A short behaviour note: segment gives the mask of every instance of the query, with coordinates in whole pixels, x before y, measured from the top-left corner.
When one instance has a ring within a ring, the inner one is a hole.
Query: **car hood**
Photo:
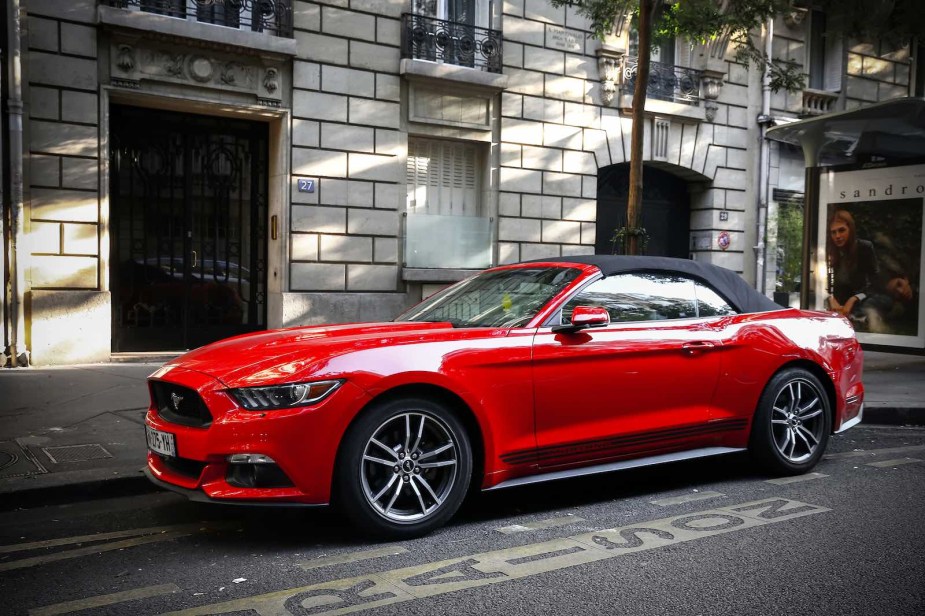
[[[330,359],[351,352],[390,345],[411,344],[435,339],[436,330],[446,330],[448,334],[454,331],[450,323],[387,322],[291,328],[247,334],[219,341],[196,349],[169,362],[153,376],[160,377],[177,368],[196,371],[214,377],[229,387],[251,386],[296,381],[305,376],[324,377]]]

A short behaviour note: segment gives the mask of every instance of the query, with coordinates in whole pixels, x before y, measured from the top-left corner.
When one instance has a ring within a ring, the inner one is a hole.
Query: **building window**
[[[490,72],[500,73],[502,64],[502,39],[500,30],[492,29],[493,0],[414,0],[412,7],[413,13],[403,15],[402,48],[402,57],[476,68]]]
[[[482,144],[417,138],[409,138],[406,181],[407,185],[405,262],[408,267],[427,268],[483,268],[490,265],[491,247],[490,218],[486,215],[482,202],[482,180],[484,157]]]
[[[808,86],[812,89],[830,91],[840,91],[842,87],[843,59],[843,44],[840,38],[829,30],[825,13],[818,10],[813,10],[810,17],[808,46],[809,58],[808,64],[809,72]]]

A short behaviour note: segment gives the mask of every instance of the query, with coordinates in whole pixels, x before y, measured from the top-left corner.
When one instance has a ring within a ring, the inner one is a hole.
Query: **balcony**
[[[693,106],[699,106],[702,98],[700,88],[702,72],[696,69],[654,62],[651,62],[648,85],[646,90],[647,98]],[[621,73],[623,94],[632,96],[633,92],[638,65],[638,58],[624,55]]]
[[[238,30],[263,33],[282,38],[292,38],[293,34],[291,0],[100,0],[100,4],[114,8],[163,16],[176,19],[220,26]]]
[[[819,90],[804,88],[800,116],[801,118],[815,117],[835,111],[839,96],[838,92]]]
[[[402,19],[402,57],[406,59],[422,60],[471,68],[492,73],[502,73],[502,35],[501,31],[448,21],[416,14],[403,14]]]

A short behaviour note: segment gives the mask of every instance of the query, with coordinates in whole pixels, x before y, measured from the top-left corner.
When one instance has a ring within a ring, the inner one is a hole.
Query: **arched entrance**
[[[668,172],[649,165],[644,165],[643,177],[642,224],[648,234],[648,241],[645,253],[649,255],[688,258],[690,254],[690,206],[686,181]],[[616,229],[625,225],[629,184],[629,163],[623,163],[600,168],[598,175],[596,241],[595,250],[596,254],[611,254],[615,251],[613,237]]]

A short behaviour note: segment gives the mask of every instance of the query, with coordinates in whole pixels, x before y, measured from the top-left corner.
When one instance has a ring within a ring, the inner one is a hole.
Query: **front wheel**
[[[758,462],[767,470],[775,474],[794,475],[807,472],[815,466],[824,452],[831,428],[831,414],[829,400],[822,385],[816,376],[803,368],[789,368],[778,373],[771,379],[762,395],[754,418],[750,443],[750,450]]]
[[[441,404],[423,399],[401,399],[375,405],[362,415],[351,427],[345,436],[336,471],[336,492],[341,509],[361,529],[374,535],[405,538],[422,535],[444,524],[457,510],[465,497],[472,475],[472,456],[468,435],[456,416]]]

